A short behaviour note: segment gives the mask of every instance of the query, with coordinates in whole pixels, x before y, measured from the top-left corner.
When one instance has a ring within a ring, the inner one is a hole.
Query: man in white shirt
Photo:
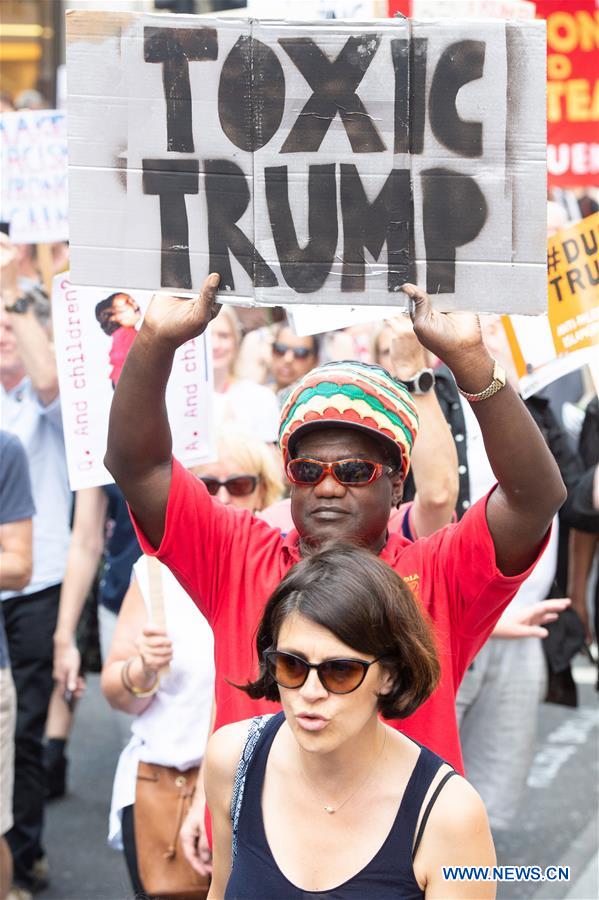
[[[33,520],[33,574],[30,582],[22,591],[1,591],[8,645],[18,702],[18,714],[15,738],[15,780],[13,800],[14,825],[6,836],[13,855],[15,885],[25,890],[43,886],[46,876],[41,840],[45,784],[42,740],[53,683],[52,676],[53,635],[70,536],[71,495],[67,474],[55,359],[47,328],[49,304],[43,305],[37,296],[21,292],[17,277],[16,252],[3,235],[0,247],[0,266],[2,282],[2,300],[0,314],[0,397],[3,428],[19,436],[28,457],[36,514]]]

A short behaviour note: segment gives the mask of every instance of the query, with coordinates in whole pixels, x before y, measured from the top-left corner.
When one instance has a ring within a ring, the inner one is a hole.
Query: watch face
[[[435,381],[434,374],[429,370],[421,370],[417,379],[417,390],[421,393],[427,393],[433,386]]]

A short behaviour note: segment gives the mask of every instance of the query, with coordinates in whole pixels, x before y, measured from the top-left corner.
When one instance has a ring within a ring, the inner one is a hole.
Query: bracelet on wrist
[[[130,672],[129,672],[131,664],[139,657],[133,656],[125,661],[121,669],[121,680],[124,688],[136,698],[140,699],[153,696],[159,690],[160,678],[159,673],[155,673],[155,678],[151,686],[147,689],[139,688],[131,682]]]

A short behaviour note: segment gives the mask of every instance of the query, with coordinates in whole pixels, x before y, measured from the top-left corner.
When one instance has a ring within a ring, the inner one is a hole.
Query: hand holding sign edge
[[[473,393],[483,390],[492,380],[493,362],[484,344],[478,315],[466,312],[443,313],[435,310],[426,292],[416,285],[405,283],[401,289],[409,297],[409,309],[415,332],[422,346],[441,359],[452,371],[459,386],[464,390]]]
[[[152,339],[162,341],[174,350],[188,341],[204,333],[210,321],[218,315],[221,305],[216,302],[217,290],[221,275],[212,272],[204,282],[199,296],[194,299],[183,298],[161,292],[154,295],[145,315],[143,325],[144,331],[149,332]]]

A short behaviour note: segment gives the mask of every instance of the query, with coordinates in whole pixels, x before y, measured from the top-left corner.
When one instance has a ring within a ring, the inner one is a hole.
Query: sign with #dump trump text
[[[67,15],[69,174],[72,276],[76,283],[197,292],[209,271],[221,274],[221,288],[234,303],[289,304],[404,305],[404,295],[394,296],[405,282],[424,284],[440,308],[535,313],[546,307],[545,228],[545,27],[543,22],[381,20],[296,22],[71,11]]]
[[[558,354],[570,353],[576,350],[599,345],[599,212],[559,231],[548,240],[548,312],[554,344]]]

